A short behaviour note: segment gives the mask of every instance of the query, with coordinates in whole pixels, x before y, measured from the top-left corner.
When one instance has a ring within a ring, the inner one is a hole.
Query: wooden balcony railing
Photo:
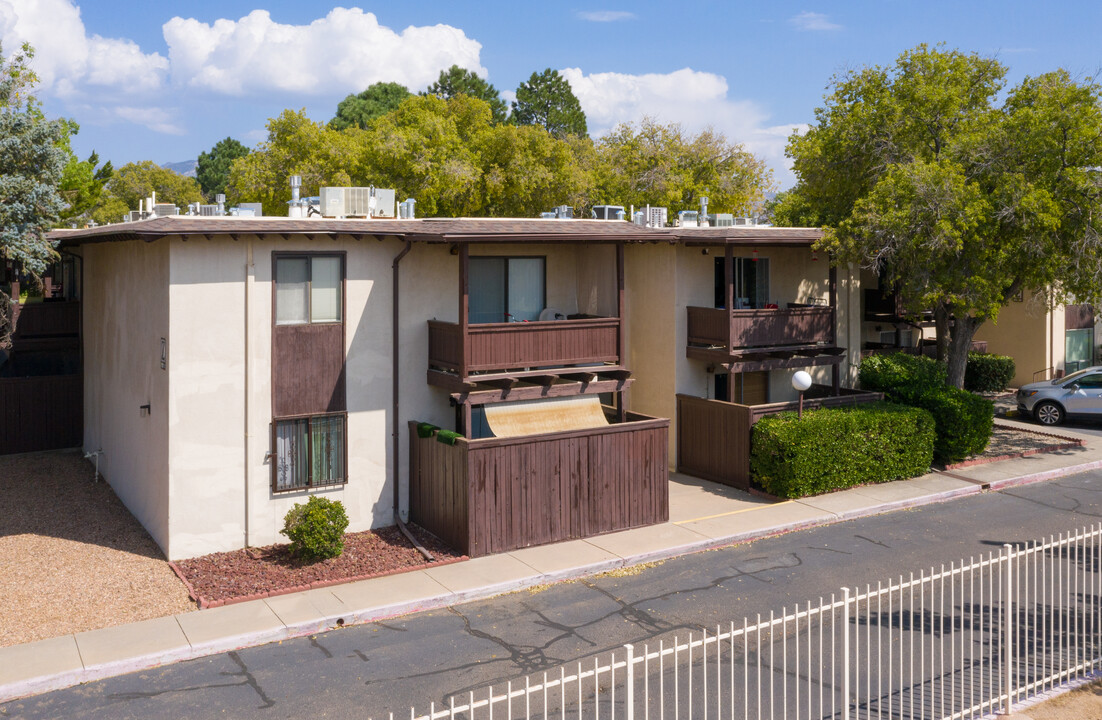
[[[498,371],[520,368],[546,368],[606,362],[620,363],[619,350],[620,321],[614,317],[519,323],[493,323],[468,325],[465,336],[458,324],[429,320],[429,365],[433,367],[454,372],[465,379],[471,372]]]
[[[688,307],[688,341],[690,345],[720,346],[731,350],[772,348],[830,343],[834,341],[834,309],[830,307],[799,307],[783,309],[743,309],[729,310],[721,308]]]
[[[446,541],[453,548],[474,557],[668,521],[668,421],[629,413],[628,422],[590,429],[505,438],[457,439],[454,445],[443,444],[432,437],[418,437],[416,422],[409,423],[410,461],[410,518]]]

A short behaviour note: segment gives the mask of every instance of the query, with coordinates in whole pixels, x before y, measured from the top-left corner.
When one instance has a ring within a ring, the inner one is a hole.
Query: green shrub
[[[946,464],[960,461],[971,455],[982,453],[988,444],[992,432],[994,405],[990,400],[951,386],[943,386],[920,395],[904,403],[925,409],[933,415],[937,437],[934,449],[935,459]]]
[[[880,391],[897,398],[901,395],[911,397],[929,389],[945,385],[947,381],[947,370],[933,358],[920,355],[911,355],[903,353],[873,355],[864,359],[860,362],[858,379],[862,388],[872,391]]]
[[[975,392],[1000,392],[1006,389],[1013,380],[1016,371],[1014,361],[1012,357],[985,353],[969,352],[964,381],[964,389]]]
[[[994,406],[992,402],[967,391],[946,385],[947,375],[945,368],[932,358],[901,354],[877,355],[862,360],[859,370],[859,380],[864,389],[884,392],[889,401],[926,409],[933,415],[937,438],[934,448],[934,456],[939,462],[949,464],[984,451],[991,436]]]
[[[285,524],[281,533],[290,538],[292,553],[309,561],[338,557],[343,552],[343,535],[349,523],[343,504],[338,501],[332,501],[322,497],[312,496],[305,505],[297,503],[285,516]]]
[[[754,425],[751,440],[751,474],[770,494],[791,498],[807,496],[861,484],[882,482],[919,475],[928,471],[932,458],[935,435],[933,418],[926,410],[885,403],[874,403],[851,407],[822,409],[805,412],[801,420],[792,412],[762,418]]]

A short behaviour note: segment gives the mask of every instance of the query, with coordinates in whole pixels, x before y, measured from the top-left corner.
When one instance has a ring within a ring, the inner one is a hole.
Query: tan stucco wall
[[[1063,305],[1050,310],[1041,297],[1025,291],[1022,302],[1011,302],[1002,308],[997,321],[987,321],[977,331],[973,339],[988,342],[988,352],[1011,356],[1015,361],[1016,373],[1012,385],[1017,386],[1034,381],[1034,372],[1039,380],[1053,375],[1039,372],[1049,368],[1064,369],[1065,349],[1065,315]]]
[[[160,338],[169,336],[168,249],[165,243],[124,242],[87,245],[78,251],[84,256],[83,327],[84,359],[84,451],[101,450],[99,469],[117,495],[167,554],[169,548],[170,526],[168,481],[169,395],[170,374],[160,369]],[[138,408],[147,403],[150,407],[148,414]]]

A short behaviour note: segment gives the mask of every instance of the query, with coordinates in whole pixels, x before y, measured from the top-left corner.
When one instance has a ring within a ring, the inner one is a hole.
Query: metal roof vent
[[[408,198],[399,205],[399,215],[401,219],[415,219],[415,208],[416,200],[413,198]]]

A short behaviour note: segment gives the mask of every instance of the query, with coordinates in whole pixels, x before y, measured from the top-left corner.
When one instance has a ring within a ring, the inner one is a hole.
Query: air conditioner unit
[[[137,211],[131,211],[124,217],[124,221],[130,222],[143,220],[149,218],[149,213],[144,211],[139,210]]]
[[[729,227],[735,224],[734,215],[727,213],[719,213],[711,215],[710,221],[711,227]]]
[[[370,187],[321,187],[319,191],[321,211],[324,217],[352,217],[395,218],[395,190]]]
[[[665,227],[668,221],[668,211],[666,207],[647,207],[646,214],[646,226],[653,228],[661,228]]]
[[[598,205],[593,208],[593,218],[600,220],[621,220],[625,219],[626,213],[623,206],[603,205]]]
[[[687,211],[683,210],[678,212],[678,226],[682,228],[695,227],[699,227],[698,215],[698,211]]]
[[[218,216],[222,213],[219,212],[219,205],[215,204],[201,205],[198,206],[198,216]]]
[[[153,217],[162,217],[179,214],[179,209],[176,205],[167,203],[158,203],[153,206]]]

